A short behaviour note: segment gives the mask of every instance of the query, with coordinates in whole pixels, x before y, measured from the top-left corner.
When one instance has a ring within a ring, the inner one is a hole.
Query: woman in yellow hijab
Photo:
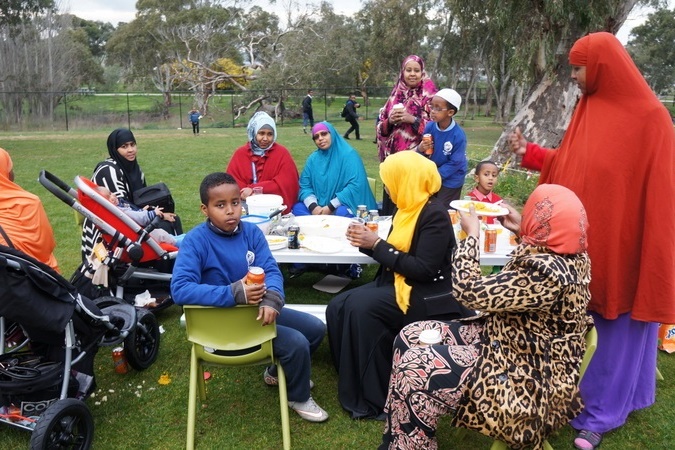
[[[350,228],[347,237],[351,243],[380,263],[380,268],[374,281],[336,296],[329,303],[326,313],[330,346],[334,364],[339,374],[338,395],[343,408],[354,418],[382,418],[392,361],[392,344],[395,336],[407,323],[432,318],[446,320],[473,315],[471,311],[458,304],[452,295],[451,262],[455,240],[447,209],[435,197],[442,183],[435,164],[416,152],[399,152],[388,157],[380,166],[380,175],[385,187],[397,208],[392,220],[392,229],[386,241],[362,226]]]

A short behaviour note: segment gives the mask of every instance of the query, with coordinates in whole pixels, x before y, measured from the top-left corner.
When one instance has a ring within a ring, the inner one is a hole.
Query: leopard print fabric
[[[453,275],[453,291],[456,298],[467,307],[484,312],[478,317],[484,324],[481,334],[482,346],[474,367],[466,380],[466,388],[453,420],[454,425],[474,430],[505,442],[514,449],[541,448],[545,438],[580,413],[583,407],[577,386],[580,366],[585,350],[584,336],[592,323],[585,310],[589,300],[590,264],[587,254],[559,255],[542,248],[523,244],[516,248],[509,263],[499,273],[481,278],[478,239],[469,237],[458,247]]]

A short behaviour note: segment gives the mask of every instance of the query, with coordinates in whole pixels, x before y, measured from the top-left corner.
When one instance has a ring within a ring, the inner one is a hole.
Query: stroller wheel
[[[136,370],[145,370],[153,364],[157,357],[159,351],[160,339],[160,333],[158,321],[154,315],[150,312],[142,309],[137,309],[137,321],[136,325],[124,341],[124,347],[129,365]]]
[[[67,398],[54,403],[42,413],[31,435],[31,450],[54,449],[89,449],[92,443],[94,430],[94,424],[92,414],[84,402],[71,398]]]

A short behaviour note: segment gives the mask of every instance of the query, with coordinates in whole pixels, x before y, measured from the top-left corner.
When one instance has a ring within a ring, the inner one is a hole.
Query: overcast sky
[[[61,0],[61,12],[68,11],[77,16],[88,20],[109,22],[116,26],[120,22],[129,22],[133,20],[136,12],[135,8],[136,0]],[[623,44],[627,42],[630,29],[643,23],[649,10],[636,8],[626,21],[617,36]],[[300,7],[294,6],[293,10],[302,9],[304,4],[312,2],[309,1],[278,0],[275,5],[271,5],[267,0],[251,0],[246,4],[257,4],[283,17],[284,6],[291,1]],[[361,9],[361,0],[328,0],[333,4],[335,13],[349,15]],[[670,9],[675,7],[675,0],[669,0]]]
[[[133,20],[136,12],[135,6],[137,0],[61,0],[61,9],[63,13],[68,8],[71,13],[81,18],[97,21],[110,22],[116,26],[118,22],[129,22]],[[361,0],[327,0],[333,5],[335,13],[349,15],[361,9]],[[283,17],[284,5],[288,4],[290,0],[277,0],[273,6],[268,0],[249,0],[240,2],[244,7],[256,4],[272,12],[276,13],[279,17]],[[293,1],[294,6],[292,10],[302,10],[306,3],[313,3],[308,0],[302,0],[298,1]],[[314,3],[319,4],[318,0]]]

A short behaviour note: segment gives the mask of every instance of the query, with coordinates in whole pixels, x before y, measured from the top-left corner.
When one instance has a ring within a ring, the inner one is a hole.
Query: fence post
[[[126,93],[127,105],[128,124],[128,129],[131,129],[130,122],[130,115],[131,115],[129,98],[129,94],[128,92]]]
[[[68,112],[67,107],[67,94],[68,93],[64,92],[64,101],[65,115],[65,119],[66,131],[69,131]]]
[[[233,129],[235,126],[235,121],[234,102],[234,91],[231,91],[231,106],[232,124]]]
[[[324,105],[324,121],[327,121],[327,89],[325,88],[323,89]]]
[[[178,95],[179,103],[179,117],[180,115],[179,124],[180,128],[183,129],[182,122],[183,115],[182,110],[182,93],[181,91]]]

